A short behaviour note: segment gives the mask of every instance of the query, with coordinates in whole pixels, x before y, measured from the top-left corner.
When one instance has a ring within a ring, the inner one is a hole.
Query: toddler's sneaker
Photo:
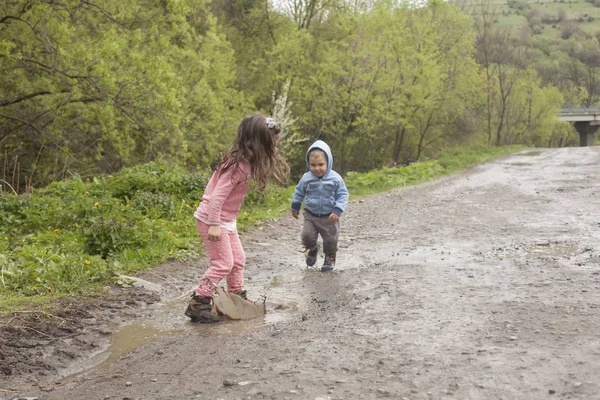
[[[333,256],[325,256],[325,260],[321,269],[322,272],[328,272],[333,270],[335,265],[335,257]]]
[[[203,323],[215,323],[220,321],[218,317],[212,312],[212,301],[211,297],[201,297],[193,293],[189,302],[186,310],[184,314],[191,319],[192,322]]]
[[[313,246],[315,247],[306,250],[306,262],[307,266],[314,266],[317,260],[318,249],[318,245]]]

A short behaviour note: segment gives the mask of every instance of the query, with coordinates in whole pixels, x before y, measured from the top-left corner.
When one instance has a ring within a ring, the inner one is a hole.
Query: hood
[[[325,142],[321,140],[317,140],[310,146],[305,156],[305,160],[307,165],[310,171],[308,155],[312,149],[318,148],[326,153],[328,163],[326,172],[323,177],[327,176],[332,169],[333,163],[333,157],[329,146]]]

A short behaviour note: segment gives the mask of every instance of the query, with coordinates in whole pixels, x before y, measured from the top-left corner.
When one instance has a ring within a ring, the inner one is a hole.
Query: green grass
[[[6,291],[0,291],[0,313],[10,312],[8,311],[18,310],[24,306],[38,310],[44,310],[49,303],[54,299],[59,298],[59,296],[54,296],[50,295],[27,297],[19,296]]]
[[[531,10],[538,10],[543,14],[548,14],[552,16],[558,16],[559,10],[563,9],[566,13],[567,19],[576,22],[580,29],[586,33],[593,36],[600,32],[600,7],[596,7],[592,4],[582,0],[550,1],[528,0],[519,1],[518,4],[527,5],[527,8],[510,7],[508,1],[500,1],[496,0],[491,3],[493,11],[497,17],[497,22],[499,26],[508,28],[518,36],[521,28],[527,26],[528,22],[526,18],[527,13]],[[543,30],[537,35],[552,39],[560,38],[560,29],[558,25],[553,29],[552,24],[543,24]],[[466,2],[465,12],[475,12],[470,10],[470,3]],[[587,16],[593,17],[593,21],[587,21]],[[473,1],[473,5],[480,4]],[[583,21],[578,20],[583,17]]]
[[[418,184],[482,163],[524,149],[524,146],[516,145],[501,147],[474,146],[469,148],[453,149],[448,149],[440,153],[435,159],[395,168],[385,168],[365,173],[348,173],[345,182],[352,197],[358,197],[378,193],[399,187]]]
[[[157,265],[168,260],[181,260],[199,257],[203,251],[195,226],[193,214],[210,176],[209,172],[190,173],[165,163],[155,162],[120,171],[116,176],[100,177],[88,182],[77,178],[52,184],[34,194],[0,196],[0,311],[10,310],[21,305],[34,306],[61,296],[100,292],[110,282],[117,283],[118,274],[128,274]],[[365,173],[349,173],[345,179],[352,198],[378,193],[392,188],[418,184],[521,149],[521,146],[505,147],[479,147],[464,149],[450,149],[443,152],[435,159],[397,168],[386,168]],[[242,231],[253,224],[279,217],[289,209],[294,187],[284,188],[270,185],[264,193],[250,190],[238,217],[238,227]]]
[[[498,20],[499,24],[512,30],[516,30],[516,28],[527,25],[527,20],[524,16],[520,15],[517,15],[511,14],[507,16],[499,16]]]

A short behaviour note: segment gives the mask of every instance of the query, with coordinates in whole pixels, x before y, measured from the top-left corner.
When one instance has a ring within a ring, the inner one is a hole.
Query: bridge
[[[576,129],[580,136],[580,146],[594,146],[594,136],[596,132],[600,127],[600,107],[562,107],[558,116],[561,121],[573,122]]]

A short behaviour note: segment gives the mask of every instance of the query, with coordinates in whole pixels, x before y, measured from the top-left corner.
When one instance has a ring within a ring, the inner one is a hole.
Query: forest
[[[336,156],[335,167],[340,173],[372,170],[387,165],[403,165],[430,158],[442,149],[477,144],[498,145],[517,144],[548,147],[576,145],[577,138],[573,128],[555,117],[562,104],[593,104],[598,100],[600,55],[597,38],[580,30],[570,35],[535,35],[535,22],[516,31],[497,21],[502,14],[485,1],[461,5],[432,0],[425,4],[385,0],[178,0],[117,2],[112,0],[6,0],[0,7],[0,146],[2,193],[25,193],[74,176],[86,179],[113,174],[121,169],[159,160],[191,170],[209,170],[229,143],[242,116],[257,111],[274,116],[285,127],[280,147],[296,175],[304,171],[303,155],[309,142],[319,138],[327,140]]]

